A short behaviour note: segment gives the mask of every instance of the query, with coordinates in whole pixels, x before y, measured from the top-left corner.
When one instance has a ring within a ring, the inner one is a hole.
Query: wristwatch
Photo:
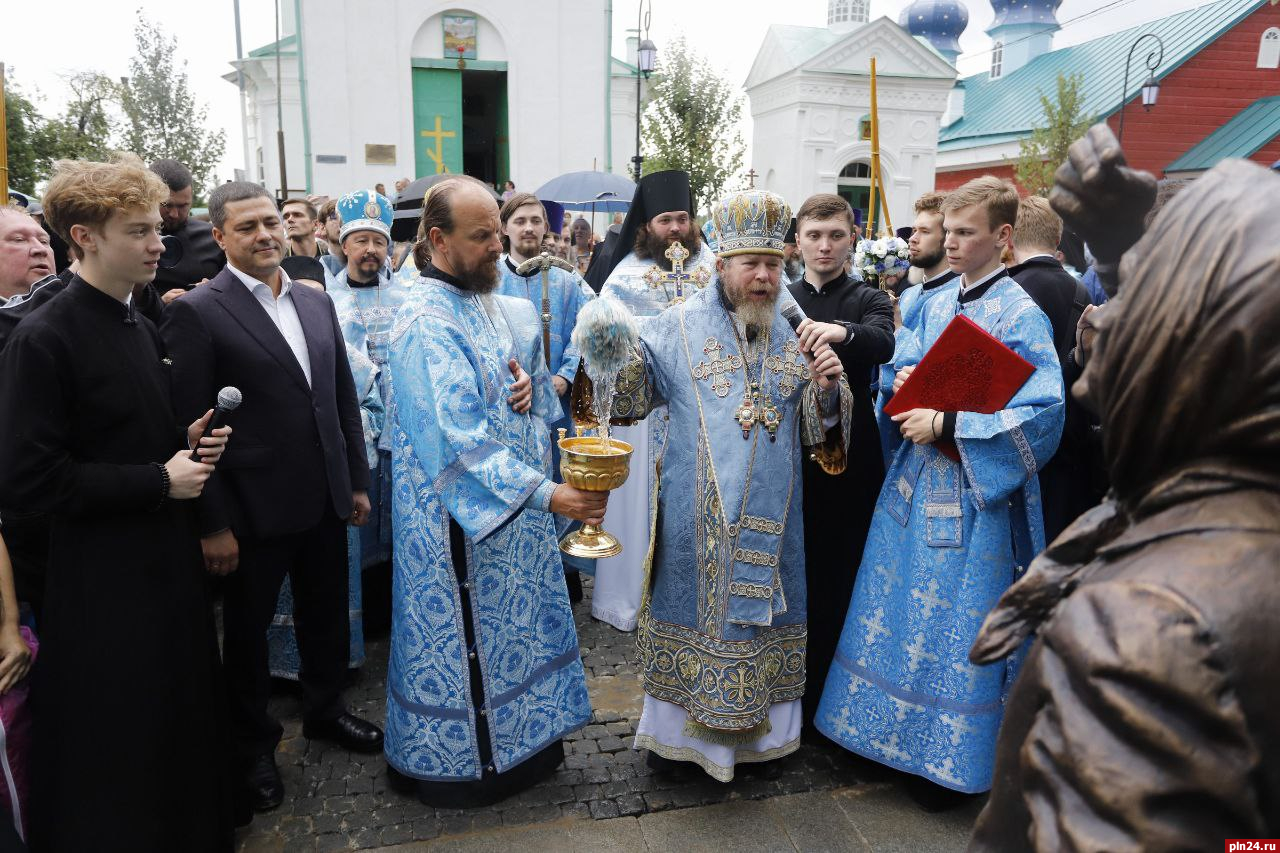
[[[840,320],[836,320],[835,323],[843,327],[846,331],[846,335],[844,339],[841,343],[842,346],[847,345],[854,339],[855,333],[855,324],[847,321]]]

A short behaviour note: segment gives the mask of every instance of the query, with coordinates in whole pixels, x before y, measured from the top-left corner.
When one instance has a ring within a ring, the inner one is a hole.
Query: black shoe
[[[976,795],[967,794],[943,787],[923,777],[913,775],[904,780],[904,786],[909,797],[926,813],[940,813],[958,808],[973,799]]]
[[[375,753],[381,750],[383,743],[383,732],[378,726],[348,713],[343,713],[333,719],[304,722],[302,733],[307,739],[331,741],[352,752]]]
[[[273,810],[281,805],[284,797],[284,785],[273,755],[262,755],[253,759],[244,777],[245,787],[250,807],[257,812],[265,812]]]

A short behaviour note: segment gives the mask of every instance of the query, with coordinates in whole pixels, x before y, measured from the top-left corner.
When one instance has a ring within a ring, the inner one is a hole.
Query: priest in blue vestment
[[[562,738],[591,719],[586,682],[560,559],[553,512],[593,524],[603,520],[607,494],[582,492],[548,478],[549,422],[562,412],[543,360],[538,315],[526,300],[498,295],[499,222],[497,204],[482,183],[460,175],[437,184],[423,203],[423,239],[415,249],[420,275],[396,318],[390,338],[388,428],[392,442],[394,530],[391,650],[388,671],[386,756],[397,782],[409,785],[423,802],[438,807],[469,807],[491,803],[549,775],[563,760]],[[522,390],[532,376],[532,397]]]
[[[651,750],[651,764],[689,760],[719,781],[731,781],[738,763],[767,761],[793,752],[799,745],[806,669],[806,598],[801,475],[801,456],[820,453],[833,468],[842,469],[850,433],[853,399],[838,358],[826,342],[805,353],[779,307],[783,239],[792,213],[779,195],[751,190],[721,200],[713,211],[720,243],[716,283],[693,293],[641,326],[639,348],[619,375],[612,410],[616,418],[637,418],[664,404],[669,412],[667,437],[654,464],[658,495],[650,517],[651,541],[626,541],[625,548],[648,554],[639,628],[645,698],[634,746]],[[584,328],[586,340],[600,339],[600,331]]]
[[[989,790],[1004,699],[1016,674],[1016,661],[976,667],[967,654],[988,611],[1044,545],[1042,513],[1036,471],[1054,454],[1064,422],[1063,383],[1046,315],[1004,271],[999,259],[1017,214],[1018,194],[1009,182],[984,176],[952,192],[942,204],[947,234],[945,246],[950,267],[960,274],[956,288],[929,299],[915,330],[903,326],[894,359],[904,365],[890,390],[895,391],[952,320],[962,313],[1035,367],[1033,374],[1002,409],[992,414],[915,409],[892,417],[900,435],[880,494],[844,628],[818,710],[816,728],[847,749],[912,775],[907,789],[928,810],[959,802],[950,792],[975,793]],[[961,460],[953,461],[934,445],[938,438],[953,439]]]
[[[944,235],[941,206],[946,194],[939,192],[929,192],[917,199],[914,205],[915,218],[908,243],[910,265],[923,273],[923,281],[905,289],[897,299],[901,324],[895,337],[899,345],[905,336],[918,334],[926,305],[935,298],[952,296],[959,286],[957,273],[950,268],[943,245]],[[891,464],[893,453],[902,441],[897,425],[888,418],[879,415],[892,394],[893,381],[898,371],[906,365],[895,358],[879,368],[876,407],[882,449],[887,467]],[[905,350],[897,345],[895,355]]]
[[[547,313],[543,316],[543,274],[540,270],[522,276],[515,271],[520,265],[540,255],[549,226],[544,203],[531,193],[515,193],[503,203],[500,212],[504,253],[498,264],[501,281],[497,293],[525,300],[535,307],[540,316],[539,334],[545,356],[549,355],[548,367],[563,413],[548,424],[553,430],[568,423],[569,393],[581,356],[570,340],[580,309],[596,295],[577,272],[567,262],[563,262],[568,269],[553,264],[547,271]],[[582,599],[580,572],[595,572],[595,561],[562,554],[571,601],[576,602]],[[550,463],[551,476],[555,479],[559,468],[558,446],[553,439]],[[563,535],[573,526],[569,520],[562,519],[559,526]]]

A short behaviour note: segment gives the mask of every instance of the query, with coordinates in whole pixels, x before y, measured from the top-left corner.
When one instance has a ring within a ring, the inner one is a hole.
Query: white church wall
[[[468,14],[477,17],[477,60],[507,62],[509,167],[518,187],[531,189],[562,172],[605,167],[605,101],[602,89],[606,43],[603,7],[599,0],[552,0],[540,6],[511,0],[467,0],[466,4],[425,3],[415,0],[307,0],[301,22],[306,69],[313,193],[332,195],[382,182],[390,189],[398,177],[416,177],[412,59],[457,59],[443,56],[442,13]],[[257,64],[249,87],[251,178],[257,178],[257,150],[261,148],[265,184],[274,190],[278,184],[275,130],[274,58]],[[289,182],[295,190],[305,186],[304,135],[296,65],[287,54],[282,63]],[[613,105],[614,171],[625,171],[634,133],[634,92],[625,110]],[[370,165],[365,162],[365,144],[395,145],[395,165]],[[345,156],[345,163],[317,163],[316,155]],[[626,86],[614,86],[614,95],[622,95]]]

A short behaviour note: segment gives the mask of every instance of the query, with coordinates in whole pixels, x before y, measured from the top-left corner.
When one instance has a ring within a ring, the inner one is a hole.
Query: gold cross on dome
[[[700,289],[710,281],[710,275],[705,267],[700,267],[691,273],[685,271],[684,264],[690,256],[689,250],[678,241],[671,244],[663,255],[671,262],[672,270],[668,272],[655,265],[645,274],[644,278],[651,289],[663,289],[668,300],[667,307],[683,302],[686,297],[685,287],[692,285],[695,290]]]

